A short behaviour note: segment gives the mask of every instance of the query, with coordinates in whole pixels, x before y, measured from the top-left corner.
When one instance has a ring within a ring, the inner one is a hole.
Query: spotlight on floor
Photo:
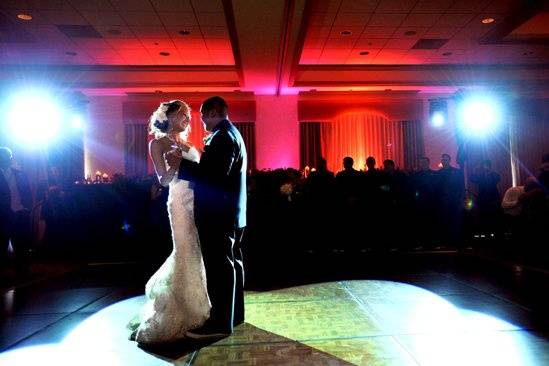
[[[61,129],[61,112],[57,106],[46,93],[36,92],[38,93],[23,93],[15,96],[10,104],[7,120],[7,124],[12,137],[17,142],[21,144],[25,144],[30,147],[34,147],[48,143],[58,135]]]
[[[473,99],[464,100],[460,108],[460,125],[462,132],[470,136],[483,136],[492,133],[496,131],[500,122],[500,117],[499,108],[496,101],[488,99],[481,99],[471,98]]]

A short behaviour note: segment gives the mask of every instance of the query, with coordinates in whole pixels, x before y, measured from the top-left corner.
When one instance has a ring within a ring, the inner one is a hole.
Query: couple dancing
[[[146,284],[145,301],[140,313],[128,325],[132,332],[130,338],[142,344],[156,344],[174,341],[184,338],[200,339],[221,337],[231,334],[234,327],[244,321],[244,299],[243,292],[244,274],[241,249],[241,241],[246,221],[246,150],[240,133],[228,119],[228,105],[222,97],[211,97],[203,102],[200,112],[205,128],[210,134],[205,141],[204,151],[201,155],[186,139],[190,128],[191,112],[189,105],[179,100],[162,103],[150,118],[150,130],[155,137],[150,144],[150,154],[160,183],[164,186],[169,186],[168,210],[173,238],[173,252]]]

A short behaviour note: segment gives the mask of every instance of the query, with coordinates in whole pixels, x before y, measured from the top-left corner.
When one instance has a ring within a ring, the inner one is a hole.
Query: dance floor
[[[545,322],[538,319],[532,309],[522,304],[518,293],[490,279],[447,271],[424,270],[392,276],[316,283],[264,291],[249,291],[246,295],[246,323],[239,326],[232,336],[201,348],[183,342],[161,349],[143,349],[127,339],[126,323],[138,310],[143,300],[139,287],[134,285],[143,279],[122,265],[85,267],[81,270],[8,291],[2,295],[2,320],[0,330],[0,365],[229,365],[295,365],[299,364],[324,365],[549,365],[549,342],[545,332]]]

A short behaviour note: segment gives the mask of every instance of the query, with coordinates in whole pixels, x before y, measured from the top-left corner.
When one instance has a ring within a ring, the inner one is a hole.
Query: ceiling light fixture
[[[73,51],[66,51],[65,54],[70,56],[74,56],[78,55],[78,53]]]
[[[31,15],[22,13],[17,15],[17,18],[21,20],[28,21],[32,20],[34,18]]]
[[[168,52],[162,51],[164,52],[159,52],[159,55],[164,56],[168,56],[171,54]]]
[[[358,54],[364,56],[365,56],[369,54],[371,52],[367,51],[363,51]]]
[[[417,34],[417,32],[415,31],[408,31],[404,32],[404,35],[409,36],[413,36]]]
[[[495,20],[495,19],[491,17],[488,17],[483,19],[480,21],[484,24],[490,24],[494,22]]]
[[[348,36],[352,35],[352,32],[348,30],[344,30],[340,32],[340,35],[344,36]]]
[[[114,35],[119,35],[123,33],[120,30],[116,29],[109,29],[108,32],[109,34]]]
[[[191,32],[188,30],[183,30],[179,31],[179,34],[183,36],[187,36],[190,35]]]
[[[452,52],[445,52],[441,54],[444,56],[448,56],[452,55]]]

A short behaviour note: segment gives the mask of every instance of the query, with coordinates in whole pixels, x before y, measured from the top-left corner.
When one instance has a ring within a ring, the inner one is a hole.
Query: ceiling
[[[376,91],[393,90],[442,91],[471,86],[493,85],[547,90],[549,79],[549,5],[543,0],[194,0],[1,0],[0,9],[0,81],[16,83],[21,80],[47,79],[60,86],[80,90],[87,94],[114,94],[160,92],[231,92],[235,90],[266,94],[294,94],[304,91]],[[25,15],[32,16],[30,20],[19,19]]]

